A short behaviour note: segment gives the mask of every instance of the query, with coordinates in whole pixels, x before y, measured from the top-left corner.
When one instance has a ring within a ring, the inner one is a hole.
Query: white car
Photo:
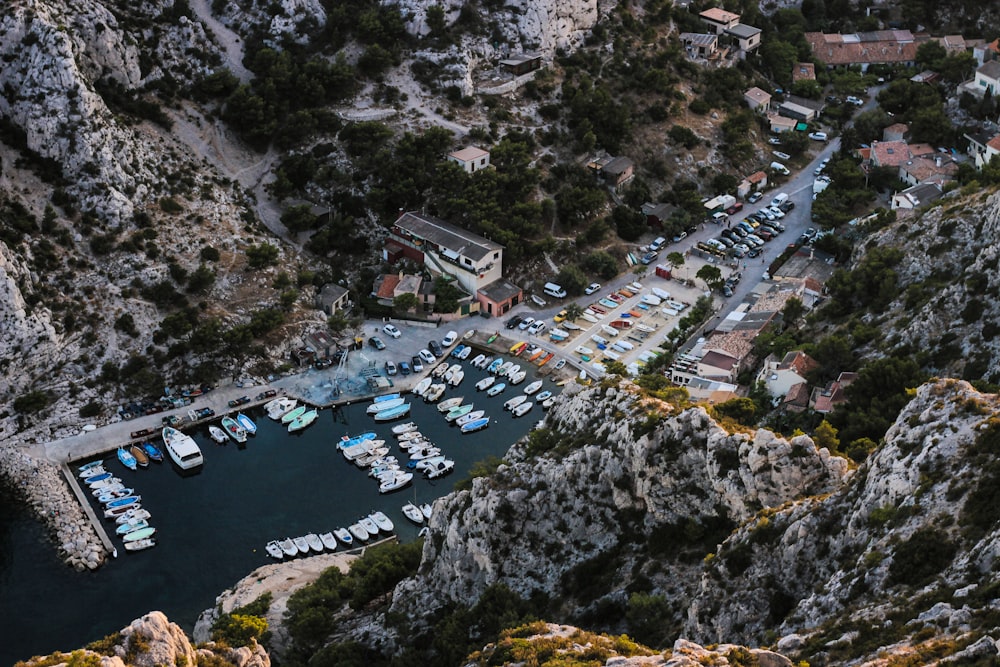
[[[808,137],[813,140],[820,141],[824,141],[824,142],[828,140],[828,136],[826,132],[817,131],[809,134]]]
[[[546,327],[545,321],[537,320],[532,324],[528,327],[527,331],[529,334],[536,335],[543,331]]]
[[[865,103],[863,100],[855,96],[847,96],[846,101],[847,103],[852,104],[857,106],[861,106]]]
[[[776,219],[780,219],[785,217],[785,213],[781,209],[777,207],[769,207],[768,210],[774,215]]]
[[[419,358],[426,364],[430,365],[436,363],[436,358],[429,350],[425,349],[421,349],[418,353]]]
[[[382,327],[383,332],[395,339],[397,339],[402,335],[398,328],[391,324],[387,324]]]
[[[524,319],[519,323],[518,328],[521,330],[525,330],[535,322],[534,318],[529,316]]]
[[[453,331],[449,331],[442,340],[442,347],[448,347],[454,344],[457,340],[458,336],[457,332]]]
[[[601,284],[594,282],[596,283],[592,283],[584,290],[586,295],[591,295],[597,292],[602,288]]]

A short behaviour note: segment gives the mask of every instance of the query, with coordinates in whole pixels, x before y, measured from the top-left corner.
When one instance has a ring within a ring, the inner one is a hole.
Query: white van
[[[790,174],[790,170],[783,164],[779,162],[773,162],[770,164],[770,168],[775,171],[779,172],[786,176]]]
[[[549,282],[544,285],[543,291],[545,294],[555,298],[562,298],[566,297],[567,293],[560,285],[550,282]]]
[[[780,192],[773,198],[769,206],[774,208],[778,208],[788,200],[789,196],[788,193]]]

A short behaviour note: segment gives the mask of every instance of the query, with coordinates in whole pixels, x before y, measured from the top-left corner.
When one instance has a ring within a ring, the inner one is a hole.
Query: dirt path
[[[212,15],[208,0],[190,0],[190,6],[199,19],[206,27],[223,49],[225,64],[242,83],[247,83],[253,78],[253,74],[243,66],[242,62],[244,54],[242,41],[239,36],[219,21]]]

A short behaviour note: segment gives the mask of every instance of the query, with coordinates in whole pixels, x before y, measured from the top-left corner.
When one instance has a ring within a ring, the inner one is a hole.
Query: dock
[[[80,486],[77,478],[68,465],[62,464],[60,468],[71,489],[75,495],[83,510],[90,520],[102,544],[108,553],[117,557],[117,550],[106,530],[104,524],[96,514],[91,503]]]

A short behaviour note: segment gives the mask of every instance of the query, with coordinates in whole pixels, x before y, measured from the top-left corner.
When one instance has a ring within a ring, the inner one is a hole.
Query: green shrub
[[[939,529],[927,527],[918,530],[907,540],[897,546],[893,554],[893,559],[889,572],[889,583],[894,584],[898,583],[915,586],[919,586],[928,582],[950,564],[957,550],[957,545],[950,541],[948,534]]]

